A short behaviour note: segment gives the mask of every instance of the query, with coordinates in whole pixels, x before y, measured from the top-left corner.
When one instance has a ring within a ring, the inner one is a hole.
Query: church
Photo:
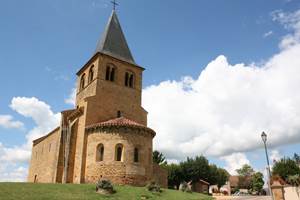
[[[74,109],[61,111],[61,125],[46,135],[33,141],[32,153],[28,178],[28,182],[51,183],[94,183],[101,179],[108,179],[115,184],[125,184],[137,186],[145,186],[150,180],[156,180],[162,187],[167,187],[167,173],[152,161],[153,142],[156,132],[147,126],[147,111],[141,106],[142,94],[142,80],[144,68],[136,64],[128,46],[115,10],[113,10],[101,39],[97,45],[95,53],[90,59],[77,73],[76,105]]]

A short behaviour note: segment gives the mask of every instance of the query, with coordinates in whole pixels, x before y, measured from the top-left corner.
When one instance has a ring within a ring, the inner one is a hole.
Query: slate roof
[[[119,21],[117,15],[115,11],[112,11],[112,13],[109,19],[108,23],[104,32],[101,39],[97,45],[95,54],[96,53],[98,52],[103,53],[109,55],[116,58],[136,65],[127,43],[124,35]]]

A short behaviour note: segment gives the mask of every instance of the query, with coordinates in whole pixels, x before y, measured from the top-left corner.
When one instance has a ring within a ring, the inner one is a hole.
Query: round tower
[[[89,183],[94,183],[102,178],[111,180],[114,184],[127,184],[139,186],[144,186],[152,177],[153,170],[152,159],[152,141],[156,133],[151,129],[134,121],[121,117],[111,120],[86,127],[87,137],[87,149],[86,170],[85,172],[86,176],[85,181]]]

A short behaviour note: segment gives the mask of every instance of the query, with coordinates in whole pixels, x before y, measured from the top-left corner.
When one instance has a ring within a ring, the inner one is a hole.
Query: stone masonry
[[[28,178],[28,182],[57,183],[94,183],[103,178],[109,179],[116,184],[127,184],[139,186],[145,186],[149,180],[157,180],[167,187],[167,172],[152,163],[153,139],[156,134],[153,130],[147,127],[147,112],[141,107],[142,95],[142,74],[144,69],[135,63],[127,44],[117,17],[116,13],[113,11],[103,36],[97,47],[95,54],[77,73],[77,85],[76,104],[74,109],[62,111],[60,126],[42,138],[37,139],[33,142],[32,155]]]

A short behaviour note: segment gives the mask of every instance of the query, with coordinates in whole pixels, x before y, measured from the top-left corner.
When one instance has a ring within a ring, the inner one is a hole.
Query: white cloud
[[[300,43],[300,10],[299,10],[295,12],[289,13],[282,12],[281,10],[277,10],[271,13],[274,22],[275,21],[276,21],[282,24],[287,29],[292,31],[292,33],[285,36],[283,38],[279,46],[280,46],[281,49],[290,48],[288,47],[296,45]]]
[[[76,88],[74,88],[70,91],[72,92],[70,93],[68,98],[65,99],[65,103],[68,104],[75,106],[76,96]]]
[[[265,33],[264,33],[263,37],[266,38],[272,35],[273,33],[273,31],[269,31]]]
[[[7,182],[23,182],[27,177],[27,173],[28,169],[25,167],[19,166],[19,167],[15,165],[11,166],[9,166],[5,164],[4,163],[1,167],[0,165],[0,181]]]
[[[236,170],[241,168],[242,166],[246,164],[250,165],[250,161],[249,161],[244,153],[233,153],[233,154],[226,156],[221,157],[221,160],[224,160],[226,163],[225,169],[232,175],[237,175],[237,174]]]
[[[27,140],[27,145],[31,147],[32,143],[32,141],[44,135],[59,125],[60,115],[60,113],[53,113],[50,106],[34,97],[30,98],[24,97],[14,97],[12,100],[10,107],[17,112],[22,115],[33,119],[36,125],[26,136]]]
[[[0,163],[5,163],[0,170],[0,172],[3,171],[3,173],[0,177],[0,181],[24,181],[27,174],[27,169],[19,167],[20,163],[28,163],[31,153],[32,141],[47,134],[50,131],[59,125],[60,117],[60,113],[55,113],[52,111],[50,106],[34,97],[30,98],[24,97],[14,97],[11,102],[10,107],[18,113],[25,117],[32,118],[36,125],[27,133],[26,137],[27,141],[22,146],[7,147],[0,143]]]
[[[274,161],[279,161],[282,157],[282,156],[278,150],[272,150],[270,156],[270,161],[274,163]]]
[[[229,155],[236,152],[246,152],[262,147],[260,135],[262,131],[267,131],[269,145],[273,147],[300,141],[300,95],[299,91],[300,79],[300,41],[281,49],[279,53],[270,58],[267,62],[260,66],[254,64],[248,65],[242,63],[233,65],[228,62],[225,56],[220,56],[211,62],[207,66],[196,79],[185,77],[179,81],[164,81],[157,85],[153,85],[144,89],[143,94],[143,106],[148,112],[149,126],[158,132],[155,141],[155,148],[165,153],[169,159],[182,159],[186,157],[202,154],[216,156]],[[300,30],[299,26],[292,26],[294,32],[292,36],[296,38]],[[291,19],[287,23],[299,24]]]
[[[0,115],[0,126],[1,126],[8,129],[13,128],[20,129],[24,128],[24,124],[22,122],[13,120],[13,117],[10,115]]]

